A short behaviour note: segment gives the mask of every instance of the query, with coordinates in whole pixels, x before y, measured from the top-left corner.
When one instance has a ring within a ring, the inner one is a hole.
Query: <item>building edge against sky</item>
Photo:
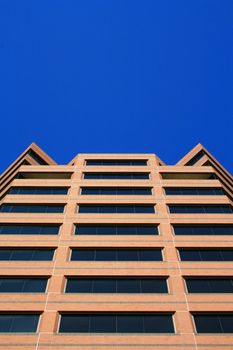
[[[35,144],[31,144],[1,176],[0,239],[0,291],[2,298],[0,309],[0,344],[7,349],[76,349],[110,349],[118,346],[122,349],[206,349],[231,349],[233,345],[233,284],[232,273],[233,251],[233,218],[232,207],[233,179],[224,167],[199,143],[175,165],[166,165],[156,154],[79,154],[66,165],[59,165]]]

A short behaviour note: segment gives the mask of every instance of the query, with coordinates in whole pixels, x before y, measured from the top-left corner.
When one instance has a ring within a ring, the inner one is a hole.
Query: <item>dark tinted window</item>
[[[152,313],[148,314],[138,313],[104,313],[92,314],[86,313],[84,314],[61,314],[61,319],[59,333],[129,333],[174,333],[174,329],[172,317],[172,314],[160,314]]]
[[[233,250],[231,249],[180,249],[179,251],[181,260],[184,261],[233,261]]]
[[[165,188],[165,191],[166,195],[223,195],[225,194],[222,188],[212,188],[211,187],[207,188],[201,188],[203,187],[197,188],[188,188],[182,187],[178,188],[174,187],[175,188]]]
[[[173,226],[174,230],[175,235],[233,235],[233,226],[229,225],[180,225],[175,225]]]
[[[30,234],[35,235],[33,234],[44,235],[57,235],[59,231],[59,225],[48,225],[30,224],[26,225],[18,224],[1,224],[0,227],[0,234],[12,234],[25,235]]]
[[[229,278],[186,278],[186,283],[188,292],[191,293],[233,293],[233,279]]]
[[[41,293],[45,292],[46,287],[47,283],[47,278],[12,278],[6,277],[8,278],[0,278],[0,293],[33,293],[37,292]]]
[[[139,179],[137,180],[144,179],[149,179],[149,173],[85,173],[84,175],[84,179],[116,179],[120,180],[129,179]]]
[[[147,225],[149,226],[139,225],[130,225],[126,226],[122,225],[97,225],[99,226],[91,225],[76,225],[75,232],[76,235],[158,235],[158,228],[159,227]]]
[[[66,293],[168,293],[166,279],[159,279],[147,278],[143,279],[131,278],[115,278],[117,279],[109,278],[82,278],[80,277],[76,278],[67,278]]]
[[[184,165],[187,166],[191,166],[193,165],[205,155],[205,152],[202,150],[199,152]]]
[[[73,248],[71,258],[72,261],[162,261],[162,254],[161,249],[99,249],[101,248],[95,249],[85,249]]]
[[[48,205],[30,204],[3,204],[0,209],[1,212],[23,213],[62,213],[64,209],[64,205]]]
[[[68,188],[64,187],[12,187],[8,192],[8,194],[13,194],[38,195],[63,195],[67,194]]]
[[[78,212],[81,213],[154,213],[154,205],[103,205],[86,205],[80,204],[78,208]]]
[[[140,188],[114,187],[86,187],[81,189],[83,190],[81,191],[82,195],[150,195],[152,194],[151,189],[152,188]]]
[[[232,213],[232,207],[229,205],[184,205],[169,205],[170,214],[171,213]]]
[[[5,314],[0,314],[0,332],[3,333],[34,333],[36,332],[39,319],[39,314],[19,314],[3,313]]]
[[[233,333],[233,314],[209,313],[211,314],[195,314],[193,315],[197,333]]]
[[[112,159],[114,160],[87,160],[86,163],[87,166],[143,166],[147,165],[147,160],[143,160],[139,159],[137,160],[118,160]]]
[[[35,152],[33,150],[29,150],[28,153],[28,155],[34,159],[38,164],[43,165],[48,165],[48,163],[43,159]]]
[[[26,249],[21,249],[3,248],[5,249],[0,249],[0,261],[51,261],[53,258],[54,253],[54,249],[30,249],[24,248]]]

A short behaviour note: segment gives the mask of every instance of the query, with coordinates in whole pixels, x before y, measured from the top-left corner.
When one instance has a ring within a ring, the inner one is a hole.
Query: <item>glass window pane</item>
[[[93,261],[95,258],[95,250],[81,249],[73,249],[72,252],[72,256],[71,260],[82,261]]]
[[[25,249],[24,250],[18,249],[19,250],[15,249],[16,250],[12,250],[12,253],[11,260],[20,260],[22,261],[27,260],[31,260],[32,257],[34,252],[33,250]]]
[[[186,279],[186,283],[188,292],[191,293],[210,293],[211,291],[210,285],[208,280],[196,279]]]
[[[99,213],[116,213],[116,208],[115,206],[107,205],[105,206],[99,206]]]
[[[200,250],[201,257],[203,261],[221,261],[222,259],[220,252],[221,251],[215,250]]]
[[[91,293],[92,291],[92,280],[90,279],[68,279],[67,282],[66,289],[66,293]]]
[[[115,261],[116,259],[116,251],[112,250],[105,250],[100,249],[96,250],[96,261]]]
[[[214,293],[233,293],[233,284],[231,279],[210,279],[209,282],[211,288],[211,292]]]
[[[1,315],[0,313],[0,333],[10,332],[11,326],[13,319],[14,318],[10,315]]]
[[[142,206],[136,205],[135,208],[135,212],[138,213],[154,213],[155,211],[154,212],[154,207],[153,205],[149,206]]]
[[[148,333],[174,333],[174,330],[172,316],[170,315],[145,315],[144,318],[144,322],[145,332]]]
[[[216,315],[194,315],[194,319],[197,331],[197,333],[222,333],[222,331],[219,319]]]
[[[140,293],[140,280],[132,279],[118,279],[117,282],[117,292],[120,293]]]
[[[116,291],[116,283],[114,280],[110,279],[93,279],[93,293],[115,293]]]
[[[149,249],[145,250],[139,250],[139,260],[142,261],[162,261],[162,257],[161,250],[157,249]]]
[[[4,279],[0,279],[0,292],[3,293],[7,293],[22,292],[23,287],[24,283],[25,282],[21,279],[8,278],[2,278]]]
[[[55,249],[37,249],[39,250],[35,250],[33,254],[32,260],[41,261],[49,261],[53,260],[54,250]]]
[[[90,317],[90,332],[99,333],[115,333],[116,331],[116,316],[114,315],[95,315]]]
[[[5,249],[0,249],[0,261],[6,261],[10,260],[10,259],[12,252],[11,250]]]
[[[179,250],[180,257],[182,261],[200,261],[202,260],[200,255],[199,250]]]
[[[227,315],[222,315],[219,317],[221,325],[221,326],[223,333],[233,333],[233,315],[229,315],[225,314]]]
[[[136,315],[118,315],[117,318],[117,332],[120,333],[142,333],[143,331],[143,317],[135,314]]]
[[[233,261],[233,250],[227,249],[225,250],[221,250],[220,254],[222,258],[221,260],[228,261]]]
[[[37,328],[38,321],[39,319],[39,315],[32,315],[28,314],[30,315],[16,315],[13,317],[13,323],[12,321],[10,332],[34,332],[32,333],[36,332]]]
[[[123,206],[119,206],[115,207],[117,208],[117,213],[134,213],[134,209],[135,210],[133,205],[131,206],[125,206],[121,205]]]
[[[135,235],[136,233],[136,227],[134,226],[121,226],[117,227],[117,234],[120,235]]]
[[[166,293],[168,292],[167,287],[167,283],[165,279],[142,279],[141,282],[141,292],[144,293]]]
[[[25,282],[23,288],[23,292],[28,293],[41,293],[45,292],[46,287],[47,283],[47,279],[32,278],[25,280]]]
[[[137,250],[121,249],[123,250],[118,250],[118,261],[138,261],[138,252]]]
[[[71,332],[77,333],[81,333],[85,332],[85,333],[90,331],[90,325],[89,327],[90,322],[90,318],[89,315],[68,315],[70,314],[64,315],[64,313],[61,317],[60,323],[59,332],[64,333],[73,333]]]

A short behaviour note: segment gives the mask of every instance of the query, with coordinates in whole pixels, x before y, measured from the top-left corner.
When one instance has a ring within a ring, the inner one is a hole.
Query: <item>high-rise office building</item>
[[[84,349],[88,350],[113,349],[130,350],[135,349],[178,350],[209,349],[216,350],[233,349],[233,278],[232,274],[233,250],[233,213],[232,208],[233,178],[200,143],[175,165],[167,165],[154,154],[79,154],[66,165],[59,165],[33,143],[1,176],[0,239],[0,348],[10,350]]]

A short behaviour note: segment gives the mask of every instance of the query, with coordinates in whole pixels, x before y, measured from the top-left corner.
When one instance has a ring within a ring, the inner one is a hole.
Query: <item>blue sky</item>
[[[31,142],[35,141],[59,163],[65,163],[78,153],[156,153],[167,163],[173,164],[199,142],[203,143],[207,148],[229,171],[233,171],[232,157],[233,99],[233,0],[228,0],[56,0],[0,0],[0,74],[1,158],[0,171],[4,170]]]

